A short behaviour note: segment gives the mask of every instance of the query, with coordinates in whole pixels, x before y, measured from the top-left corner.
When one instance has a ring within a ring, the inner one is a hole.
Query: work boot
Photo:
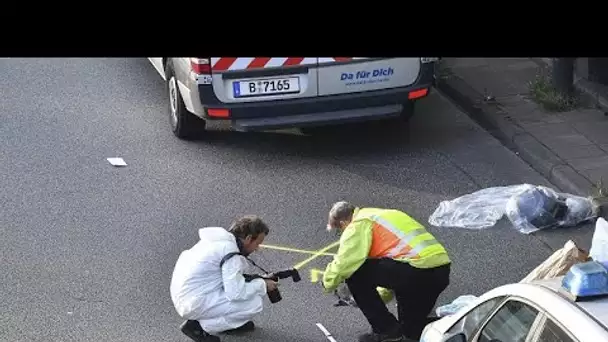
[[[359,336],[358,341],[361,342],[401,342],[406,341],[401,331],[400,327],[397,327],[390,332],[383,334],[373,332],[364,334]]]
[[[180,329],[184,334],[196,342],[220,342],[220,338],[216,336],[211,335],[202,329],[198,321],[194,320],[188,320],[181,324]]]
[[[239,327],[225,331],[224,333],[228,334],[237,333],[241,333],[253,331],[255,328],[255,326],[253,322],[252,321],[248,321],[248,322],[244,324]]]

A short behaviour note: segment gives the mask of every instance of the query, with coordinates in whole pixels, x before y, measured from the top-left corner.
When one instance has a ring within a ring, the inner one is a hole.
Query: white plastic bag
[[[573,226],[596,217],[599,209],[591,199],[557,192],[547,187],[526,184],[486,188],[450,201],[443,201],[429,218],[429,224],[440,227],[453,227],[469,229],[482,229],[492,227],[504,216],[508,218],[516,230],[525,234],[548,228]],[[561,206],[562,211],[556,210]]]
[[[473,295],[463,295],[456,298],[452,303],[441,306],[436,309],[436,314],[438,317],[442,317],[446,316],[451,315],[466,307],[475,300],[478,298]]]
[[[597,261],[605,265],[608,263],[608,223],[605,219],[600,217],[596,222],[595,228],[589,253],[591,258],[595,261]]]

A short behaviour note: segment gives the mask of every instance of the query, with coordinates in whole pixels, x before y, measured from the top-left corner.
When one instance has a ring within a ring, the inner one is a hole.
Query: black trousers
[[[426,324],[433,320],[429,315],[434,307],[438,296],[449,286],[450,264],[430,269],[420,269],[411,266],[407,263],[388,259],[367,259],[362,265],[346,282],[349,289],[358,306],[370,324],[375,333],[386,333],[393,330],[400,325],[405,336],[414,340],[418,340]],[[394,317],[382,300],[376,289],[378,286],[393,290],[398,306],[398,320]]]

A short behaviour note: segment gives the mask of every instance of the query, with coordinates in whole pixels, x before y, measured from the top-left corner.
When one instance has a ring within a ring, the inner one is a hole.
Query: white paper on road
[[[323,333],[330,342],[337,342],[333,337],[329,331],[320,323],[316,323],[316,325]]]
[[[108,161],[114,166],[118,167],[125,166],[127,165],[123,158],[115,157],[111,158],[107,158]]]

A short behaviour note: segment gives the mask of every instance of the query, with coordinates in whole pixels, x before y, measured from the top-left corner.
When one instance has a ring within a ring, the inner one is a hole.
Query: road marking
[[[316,325],[323,333],[330,342],[337,342],[333,337],[329,331],[320,323],[316,323]]]
[[[317,252],[318,254],[318,251],[313,251],[294,248],[273,245],[261,244],[260,247],[265,248],[279,250],[297,253],[316,255]],[[334,253],[330,253],[324,252],[318,255],[327,256],[333,256],[336,254]]]
[[[326,252],[331,249],[334,248],[339,245],[340,241],[337,241],[315,252],[314,255],[303,261],[294,266],[293,268],[298,269],[300,269],[312,261],[320,256],[321,256],[321,254]]]

